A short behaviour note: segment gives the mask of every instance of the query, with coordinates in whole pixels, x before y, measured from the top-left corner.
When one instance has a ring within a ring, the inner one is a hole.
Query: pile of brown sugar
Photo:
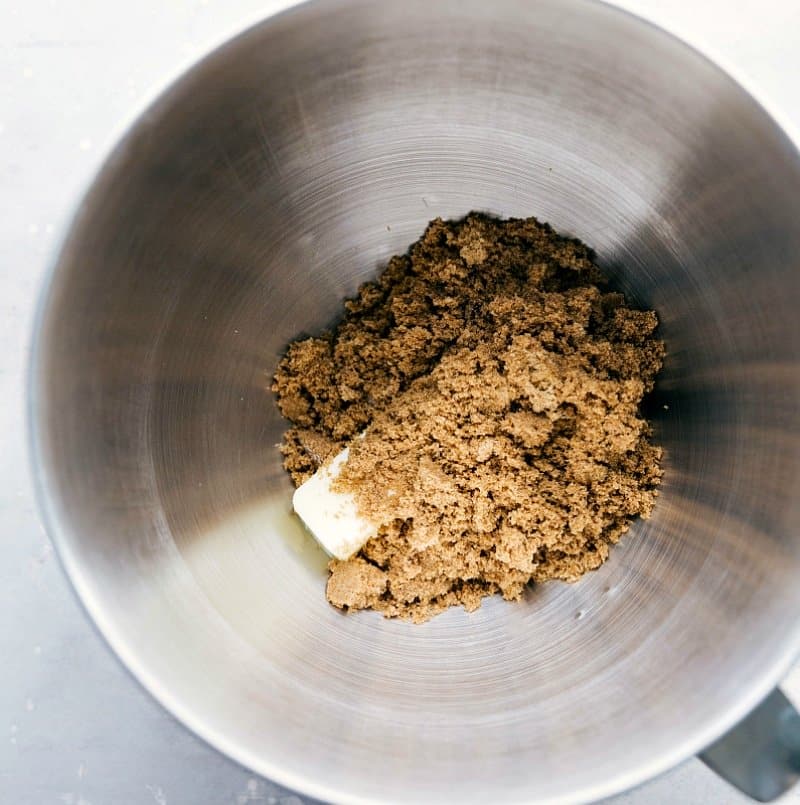
[[[639,409],[661,366],[664,344],[655,336],[656,314],[628,308],[622,295],[601,290],[605,282],[588,249],[531,218],[502,221],[474,213],[457,222],[434,220],[406,255],[394,257],[378,279],[361,287],[337,326],[317,337],[291,343],[273,382],[282,413],[293,422],[282,444],[286,467],[298,485],[349,442],[350,456],[336,484],[354,494],[360,511],[385,524],[355,557],[330,563],[327,599],[341,609],[373,609],[422,622],[452,604],[477,609],[483,596],[499,593],[508,600],[519,599],[527,583],[556,579],[572,581],[600,565],[636,516],[647,517],[653,508],[660,476],[661,449],[650,443],[650,430]]]

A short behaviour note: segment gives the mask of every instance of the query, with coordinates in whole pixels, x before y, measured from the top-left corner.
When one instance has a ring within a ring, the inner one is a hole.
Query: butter
[[[369,539],[375,536],[379,525],[359,514],[355,499],[351,493],[334,491],[331,487],[349,458],[349,446],[345,448],[328,463],[322,466],[315,474],[296,489],[293,498],[293,509],[326,552],[337,559],[344,560],[358,552]]]

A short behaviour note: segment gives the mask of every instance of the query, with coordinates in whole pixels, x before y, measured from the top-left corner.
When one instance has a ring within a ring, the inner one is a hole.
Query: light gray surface
[[[0,357],[0,425],[6,437],[0,457],[0,533],[3,537],[2,604],[6,620],[0,713],[7,722],[7,742],[0,745],[0,801],[26,803],[218,803],[300,801],[289,792],[255,779],[187,734],[141,692],[98,640],[68,590],[34,513],[26,472],[21,421],[23,369],[33,300],[46,259],[77,195],[104,152],[151,93],[208,47],[267,12],[263,2],[216,5],[143,3],[125,10],[84,2],[79,10],[34,5],[4,28],[0,59],[4,77],[0,108],[0,184],[4,200],[0,225],[0,326],[6,348]],[[708,41],[745,75],[756,79],[773,105],[800,129],[800,86],[788,78],[800,65],[792,47],[800,19],[789,3],[752,3],[719,24],[722,2],[705,5],[662,3],[659,18],[684,33],[690,15],[697,15],[694,39]],[[695,760],[616,802],[736,802],[741,800]]]

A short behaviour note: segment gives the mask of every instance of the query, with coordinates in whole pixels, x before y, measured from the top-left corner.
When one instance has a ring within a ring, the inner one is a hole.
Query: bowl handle
[[[783,693],[776,689],[760,705],[735,727],[713,744],[699,756],[711,769],[748,796],[761,802],[769,802],[780,796],[800,779],[800,715]]]

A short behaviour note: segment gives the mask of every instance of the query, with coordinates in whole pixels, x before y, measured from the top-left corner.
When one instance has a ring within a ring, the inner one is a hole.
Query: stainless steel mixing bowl
[[[31,382],[33,448],[46,521],[73,583],[99,629],[143,685],[190,728],[244,765],[314,796],[351,803],[370,800],[474,802],[593,798],[630,786],[703,748],[737,721],[780,681],[800,645],[800,273],[800,158],[791,143],[756,102],[713,64],[664,32],[604,4],[574,0],[403,0],[334,0],[307,4],[259,24],[194,67],[144,114],[111,156],[82,204],[46,289],[37,328]],[[602,569],[578,583],[538,585],[516,606],[492,599],[473,615],[453,610],[420,627],[370,614],[342,615],[324,602],[325,557],[290,514],[290,488],[276,446],[285,427],[267,387],[286,342],[329,324],[347,295],[416,239],[433,216],[458,217],[475,208],[507,216],[536,216],[592,245],[609,274],[636,302],[657,309],[670,354],[650,412],[667,458],[662,496],[651,522],[637,524]]]

